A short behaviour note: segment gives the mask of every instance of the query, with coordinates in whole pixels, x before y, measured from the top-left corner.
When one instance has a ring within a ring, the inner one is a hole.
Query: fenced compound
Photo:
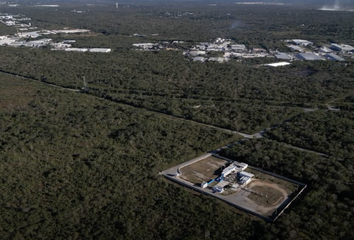
[[[252,181],[238,187],[236,183],[238,176],[231,174],[221,180],[223,184],[219,184],[222,188],[225,184],[224,191],[216,192],[213,184],[202,187],[203,183],[215,181],[212,179],[220,179],[219,175],[233,160],[210,154],[209,153],[164,171],[162,173],[165,177],[182,185],[200,192],[217,198],[239,209],[260,217],[268,221],[273,222],[278,218],[303,191],[306,187],[306,185],[297,181],[292,180],[279,175],[268,172],[258,168],[248,166],[247,170],[255,176]]]

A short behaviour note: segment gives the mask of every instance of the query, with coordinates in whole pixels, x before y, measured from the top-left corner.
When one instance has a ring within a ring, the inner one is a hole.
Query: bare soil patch
[[[195,184],[200,184],[205,181],[208,181],[217,177],[221,174],[222,168],[222,167],[227,165],[228,162],[225,160],[211,156],[195,163],[185,166],[180,169],[181,173],[180,179],[181,178]]]

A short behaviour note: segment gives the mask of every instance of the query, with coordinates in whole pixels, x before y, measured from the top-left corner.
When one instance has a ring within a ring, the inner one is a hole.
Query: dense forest
[[[283,146],[275,141],[263,140],[250,140],[223,151],[221,155],[240,161],[240,160],[278,174],[292,178],[309,184],[307,191],[297,202],[289,212],[277,223],[269,228],[262,229],[264,235],[259,239],[274,239],[274,236],[283,236],[279,239],[351,239],[353,236],[352,227],[354,223],[353,220],[354,198],[353,193],[354,189],[353,182],[354,178],[353,161],[339,161],[335,158],[324,158],[319,156]],[[286,234],[282,231],[288,231]]]
[[[281,123],[281,119],[288,119],[300,111],[299,107],[316,107],[324,104],[326,100],[351,93],[353,88],[354,69],[351,62],[347,64],[326,62],[308,63],[298,62],[287,68],[277,69],[261,68],[253,65],[236,62],[223,64],[213,63],[208,64],[192,63],[185,60],[180,52],[163,51],[156,53],[131,50],[123,50],[105,55],[60,52],[40,49],[16,48],[6,48],[0,48],[1,55],[3,60],[0,64],[1,71],[13,73],[62,86],[80,89],[83,85],[82,76],[86,77],[91,94],[102,97],[108,97],[117,101],[189,118],[206,123],[248,132],[253,132],[274,124]],[[190,107],[199,105],[205,106],[197,110]],[[215,120],[215,114],[221,117]]]
[[[309,113],[300,115],[288,122],[283,123],[280,127],[266,133],[267,136],[278,141],[288,143],[292,145],[301,147],[328,154],[338,158],[345,158],[354,159],[354,111],[347,111],[343,110],[337,111],[317,111],[313,113]]]
[[[187,3],[176,6],[146,4],[134,5],[123,5],[115,10],[111,6],[63,5],[59,8],[42,10],[33,6],[14,9],[10,8],[2,10],[8,12],[21,12],[32,19],[35,26],[48,29],[60,29],[66,26],[91,29],[91,34],[47,36],[56,40],[71,39],[77,40],[76,47],[109,47],[113,49],[112,53],[104,55],[100,54],[51,51],[47,49],[9,48],[0,48],[0,53],[3,60],[0,64],[0,70],[67,87],[80,89],[83,85],[82,76],[86,77],[91,94],[112,99],[119,102],[191,119],[200,122],[251,133],[279,123],[296,115],[302,110],[298,107],[317,107],[323,105],[328,100],[352,93],[354,72],[353,61],[349,59],[347,63],[323,62],[297,62],[288,67],[274,69],[259,67],[262,62],[276,61],[274,59],[234,61],[222,64],[216,63],[195,63],[187,61],[181,51],[197,41],[208,41],[217,37],[227,37],[251,47],[262,47],[268,50],[287,49],[281,40],[292,38],[304,38],[319,44],[329,44],[332,40],[352,44],[354,24],[351,20],[353,14],[292,8],[288,6],[232,6],[226,3],[216,7],[200,4]],[[187,41],[179,46],[180,51],[168,51],[148,52],[134,50],[131,44],[139,42],[157,42],[171,39]],[[86,12],[79,14],[71,11],[80,9]],[[145,37],[133,37],[134,33],[140,33]],[[333,37],[332,30],[326,30],[323,26],[336,30]]]
[[[218,37],[229,38],[246,46],[285,51],[284,39],[299,38],[313,41],[315,46],[337,42],[354,44],[354,14],[349,12],[332,12],[288,6],[247,6],[225,3],[211,6],[205,3],[160,3],[120,4],[116,10],[113,2],[100,4],[64,3],[58,8],[42,8],[24,4],[16,8],[1,7],[1,12],[23,14],[41,29],[84,28],[91,30],[89,34],[45,36],[57,40],[72,39],[77,41],[73,47],[110,47],[113,52],[104,54],[52,51],[48,48],[33,48],[0,46],[0,193],[0,237],[6,239],[263,239],[353,239],[354,217],[353,161],[354,61],[348,57],[344,63],[325,61],[306,62],[298,61],[281,68],[265,68],[260,64],[275,61],[274,58],[261,59],[233,60],[223,64],[212,62],[200,63],[188,61],[181,52],[199,41],[209,41]],[[198,194],[164,179],[158,172],[202,154],[240,140],[240,136],[213,126],[249,133],[266,129],[262,139],[250,139],[223,150],[221,155],[303,182],[308,185],[307,189],[275,223],[269,223],[233,208],[213,198]],[[139,51],[132,48],[132,43],[183,40],[184,44],[175,45],[179,51]],[[17,30],[0,24],[0,35],[14,34]],[[82,89],[84,76],[87,82],[87,91],[72,91]],[[324,153],[327,157],[306,150]],[[135,32],[144,36],[134,38]],[[72,10],[83,10],[80,15]]]
[[[200,154],[221,144],[237,140],[237,136],[227,134],[211,128],[182,122],[133,108],[112,103],[65,90],[45,88],[31,84],[20,84],[19,80],[1,75],[1,84],[20,92],[25,86],[28,90],[28,107],[16,111],[5,107],[0,113],[1,145],[1,194],[0,198],[1,214],[0,235],[6,239],[34,238],[43,239],[54,236],[58,238],[80,238],[91,237],[112,238],[119,232],[123,239],[147,236],[147,230],[152,228],[149,238],[155,237],[161,239],[171,238],[176,239],[196,234],[189,224],[200,224],[200,220],[196,215],[187,226],[183,221],[184,213],[196,213],[200,210],[216,209],[219,204],[209,204],[202,207],[201,201],[206,198],[200,196],[196,203],[184,190],[167,184],[161,178],[157,178],[159,171]],[[179,220],[181,225],[178,229],[168,218]],[[12,95],[12,102],[17,103],[16,95]],[[225,207],[221,207],[225,213],[229,210]]]

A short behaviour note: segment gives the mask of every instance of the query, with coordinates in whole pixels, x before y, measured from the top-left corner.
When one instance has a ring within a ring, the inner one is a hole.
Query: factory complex
[[[166,41],[162,41],[158,43],[135,43],[131,45],[136,49],[146,51],[173,50],[182,50],[185,57],[189,60],[195,62],[215,62],[222,63],[230,61],[232,59],[269,58],[273,58],[277,60],[289,62],[294,61],[316,61],[320,60],[341,61],[345,61],[345,58],[354,58],[354,47],[346,44],[334,43],[324,46],[314,46],[313,42],[307,40],[299,39],[284,40],[283,43],[288,50],[283,52],[276,49],[266,49],[266,47],[256,46],[249,46],[230,39],[217,38],[209,42],[201,42],[192,46],[184,41],[176,40]],[[111,48],[84,48],[72,47],[76,40],[67,40],[60,42],[56,42],[45,36],[60,34],[89,34],[91,30],[83,29],[40,30],[31,24],[31,19],[21,14],[16,14],[0,13],[0,22],[10,27],[15,27],[17,31],[16,35],[0,36],[0,46],[22,47],[20,46],[36,48],[48,47],[53,50],[59,50],[69,52],[80,52],[107,53],[111,52]],[[133,34],[132,37],[148,37],[145,35],[137,34]],[[289,64],[277,64],[269,66],[275,67],[284,66]],[[152,34],[153,37],[159,34]]]
[[[265,171],[261,169],[250,166],[246,163],[235,161],[218,155],[210,154],[205,154],[201,156],[161,172],[160,174],[170,180],[199,192],[219,199],[245,212],[253,214],[270,221],[274,221],[307,186],[302,183]]]
[[[15,15],[4,13],[0,13],[0,22],[8,26],[17,28],[17,33],[13,35],[4,36],[0,36],[0,46],[21,47],[26,47],[37,48],[48,47],[52,50],[60,50],[69,52],[83,52],[102,53],[106,53],[111,52],[111,48],[78,48],[72,47],[72,44],[76,42],[76,40],[66,40],[59,42],[55,42],[49,38],[44,37],[48,35],[65,34],[82,34],[89,33],[91,30],[83,29],[73,29],[51,30],[39,30],[30,23],[31,19],[32,18],[28,18],[21,14],[15,14]]]
[[[354,47],[344,44],[333,43],[325,46],[314,46],[313,42],[306,40],[300,39],[284,40],[283,42],[288,51],[284,52],[278,50],[266,49],[262,47],[252,47],[241,44],[229,39],[218,38],[210,42],[201,42],[185,51],[184,41],[165,41],[157,43],[138,43],[132,44],[134,48],[146,51],[173,50],[183,50],[183,55],[192,62],[217,62],[221,63],[226,62],[232,59],[266,58],[273,58],[277,60],[287,61],[288,64],[273,65],[273,67],[285,66],[291,64],[288,62],[297,61],[316,61],[320,60],[341,61],[346,61],[343,57],[354,58]]]
[[[218,192],[220,193],[224,192],[226,186],[230,185],[233,189],[233,190],[237,190],[241,187],[245,186],[251,181],[254,176],[253,174],[243,171],[244,170],[248,167],[248,164],[237,162],[232,162],[230,165],[223,170],[220,176],[208,182],[204,182],[200,185],[203,189],[207,187],[212,183],[215,181],[219,183],[217,184],[212,188],[214,192]]]

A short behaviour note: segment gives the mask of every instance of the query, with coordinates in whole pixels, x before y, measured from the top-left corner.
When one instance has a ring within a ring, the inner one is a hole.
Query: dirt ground
[[[263,182],[267,182],[273,184],[277,184],[279,188],[281,188],[287,192],[289,194],[298,190],[298,185],[294,183],[281,179],[265,173],[249,168],[248,167],[247,171],[254,174],[257,179],[262,181]]]
[[[274,187],[277,187],[275,184],[273,186],[265,185],[259,185],[251,187],[251,190],[255,191],[257,193],[253,193],[248,196],[249,199],[253,200],[256,204],[267,207],[271,207],[276,205],[287,197],[287,194],[280,191],[276,188]]]
[[[280,186],[278,184],[259,181],[260,180],[255,180],[250,183],[247,187],[252,190],[263,194],[263,196],[258,195],[254,193],[249,194],[247,197],[249,199],[257,205],[259,211],[263,212],[263,214],[269,214],[275,211],[275,209],[279,207],[289,196],[288,192],[285,190]]]
[[[225,160],[211,156],[202,160],[187,166],[185,166],[180,169],[181,173],[180,179],[181,178],[195,184],[200,184],[205,181],[208,181],[217,177],[221,175],[222,167],[227,165],[228,162]]]

